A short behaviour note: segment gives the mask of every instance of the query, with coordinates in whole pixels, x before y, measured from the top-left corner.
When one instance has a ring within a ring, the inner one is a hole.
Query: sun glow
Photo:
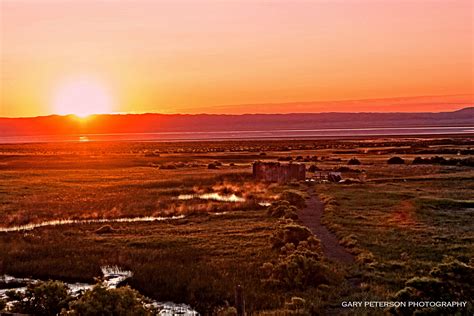
[[[80,77],[67,80],[61,83],[55,90],[52,105],[54,113],[61,115],[65,115],[72,114],[82,118],[86,117],[93,114],[98,114],[111,113],[113,110],[113,99],[111,94],[102,82],[92,78],[84,77]]]

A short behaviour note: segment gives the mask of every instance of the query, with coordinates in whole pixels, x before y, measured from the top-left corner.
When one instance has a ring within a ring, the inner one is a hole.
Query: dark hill
[[[255,114],[233,115],[211,115],[205,114],[191,115],[173,114],[169,115],[161,114],[132,114],[94,115],[85,120],[81,120],[74,116],[49,116],[29,118],[0,118],[0,136],[52,135],[91,134],[124,133],[180,132],[233,131],[279,130],[345,128],[399,127],[454,126],[474,126],[474,106],[453,112],[427,113],[309,113],[287,114]]]

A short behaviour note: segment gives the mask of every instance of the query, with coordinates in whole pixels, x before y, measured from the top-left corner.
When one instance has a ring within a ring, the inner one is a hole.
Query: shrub
[[[298,208],[302,208],[306,206],[305,200],[304,196],[300,193],[296,191],[292,190],[286,190],[288,191],[284,191],[281,195],[281,199],[286,200],[292,205],[296,206]]]
[[[362,171],[358,169],[353,169],[349,167],[345,166],[340,166],[342,167],[337,167],[333,169],[334,171],[339,172],[348,172],[357,173],[361,173]]]
[[[387,160],[387,164],[403,164],[405,163],[404,159],[400,158],[402,157],[394,156],[396,157],[392,157]]]
[[[145,299],[136,291],[128,287],[124,287],[115,289],[107,289],[103,284],[98,284],[91,290],[86,291],[81,298],[71,303],[70,310],[66,315],[71,315],[92,316],[96,315],[111,316],[146,315],[154,315],[145,306]]]
[[[13,305],[11,311],[18,313],[31,314],[39,316],[58,315],[63,309],[67,309],[68,305],[72,298],[69,294],[67,286],[63,283],[59,281],[48,281],[46,282],[40,281],[38,282],[29,284],[24,293],[12,291],[7,294],[12,299],[16,301]]]
[[[341,239],[340,244],[348,248],[353,248],[357,246],[358,244],[356,236],[352,234],[349,235]]]
[[[276,218],[280,218],[284,216],[285,212],[288,210],[288,206],[284,205],[277,205],[273,206],[273,205],[268,208],[268,214],[272,217]]]
[[[293,296],[290,301],[285,304],[288,309],[292,310],[296,310],[303,309],[305,306],[306,302],[303,298],[299,297]]]
[[[464,166],[473,167],[474,167],[474,157],[470,157],[465,159],[460,159],[460,164]]]
[[[298,217],[297,213],[298,209],[294,206],[290,205],[288,201],[280,201],[276,203],[274,203],[270,206],[269,206],[267,211],[268,215],[275,218],[279,218],[294,219],[294,220],[298,219]]]
[[[361,251],[356,257],[356,262],[364,264],[369,264],[374,262],[375,261],[372,252],[368,251]]]
[[[6,306],[6,301],[2,299],[0,299],[0,311],[4,310]]]
[[[352,158],[348,161],[348,165],[359,165],[362,163],[356,158]]]
[[[470,301],[474,295],[474,290],[472,286],[474,282],[474,266],[448,257],[446,261],[436,266],[430,271],[429,276],[417,277],[412,278],[405,282],[405,287],[396,294],[394,300],[413,301]],[[425,314],[430,314],[434,315],[443,314],[447,314],[448,311],[440,308],[425,308],[417,309],[413,308],[408,311],[395,308],[391,310],[392,314],[403,315],[407,313],[420,315]],[[474,308],[472,305],[468,305],[466,309],[449,308],[449,314],[473,314]]]
[[[279,261],[275,266],[271,274],[270,279],[276,280],[280,285],[288,289],[296,289],[303,290],[309,287],[316,287],[321,284],[329,284],[329,277],[330,273],[328,267],[318,260],[314,258],[296,252]]]
[[[216,164],[214,163],[209,163],[208,165],[208,169],[218,169]]]
[[[272,289],[301,290],[305,290],[311,287],[315,288],[322,284],[328,284],[335,276],[333,272],[321,261],[322,257],[321,243],[311,232],[307,227],[299,225],[290,218],[285,218],[280,220],[271,238],[272,248],[280,251],[280,255],[277,261],[273,263],[267,262],[262,265],[261,270],[265,276],[262,281],[264,285]],[[269,213],[275,215],[279,215],[283,213],[283,217],[296,213],[297,208],[288,201],[280,201],[272,204],[269,208]],[[291,302],[286,304],[285,315],[309,315],[305,307],[305,300],[295,297]],[[286,191],[290,195],[297,192]],[[302,199],[302,195],[298,196]]]
[[[303,161],[306,162],[314,162],[318,161],[318,157],[316,156],[306,156]]]
[[[237,316],[237,310],[235,307],[231,307],[227,306],[227,307],[222,308],[216,311],[216,316]]]
[[[270,239],[273,249],[279,249],[288,244],[292,244],[297,247],[302,241],[306,241],[309,237],[313,236],[311,232],[307,227],[296,224],[291,220],[287,219],[281,222],[273,234]]]
[[[285,245],[284,240],[283,234],[283,230],[279,229],[277,229],[270,237],[270,242],[272,246],[273,249],[279,249]]]
[[[147,157],[160,157],[160,153],[157,151],[153,151],[151,152],[147,150],[144,152],[144,156]]]
[[[444,158],[439,156],[434,156],[436,157],[427,158],[417,157],[413,160],[412,164],[440,164],[444,165],[445,164],[449,164],[449,161]]]
[[[433,268],[430,272],[430,276],[437,278],[448,285],[451,295],[455,299],[459,299],[459,300],[471,297],[474,297],[474,288],[471,286],[467,286],[469,283],[470,285],[474,284],[474,266],[470,264],[465,263],[458,260],[448,259],[448,260]]]
[[[290,206],[292,207],[286,209],[282,217],[286,219],[288,219],[297,220],[298,218],[297,210],[294,206]]]
[[[453,165],[472,167],[474,166],[474,158],[470,157],[464,159],[456,158],[445,159],[444,157],[438,156],[433,156],[435,157],[425,158],[417,157],[414,159],[413,164],[433,164],[448,165],[455,166]]]
[[[162,165],[158,168],[160,169],[165,170],[172,170],[177,169],[175,165],[173,164],[164,164],[166,165]]]
[[[305,240],[309,238],[312,234],[310,230],[307,227],[296,224],[289,224],[285,226],[284,227],[284,235],[283,240],[285,244],[287,243],[291,243],[297,246],[300,242]]]
[[[426,160],[421,157],[415,157],[412,163],[413,164],[423,164],[427,163],[424,161]]]
[[[317,171],[322,170],[316,166],[317,165],[313,165],[315,164],[311,165],[308,169],[308,171],[313,173]]]
[[[443,157],[439,156],[434,156],[436,157],[432,157],[428,160],[432,163],[435,164],[444,164],[448,161]]]

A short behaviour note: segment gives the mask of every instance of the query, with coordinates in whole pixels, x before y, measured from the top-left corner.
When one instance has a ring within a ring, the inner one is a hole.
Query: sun
[[[62,81],[54,91],[52,106],[54,114],[65,115],[72,114],[83,118],[93,114],[98,114],[111,113],[114,107],[112,95],[105,85],[100,81],[94,78],[84,77],[78,77]]]

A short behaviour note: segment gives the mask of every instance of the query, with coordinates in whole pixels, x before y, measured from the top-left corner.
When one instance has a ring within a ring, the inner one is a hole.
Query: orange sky
[[[102,83],[113,100],[113,112],[218,113],[353,111],[435,111],[450,110],[473,104],[473,75],[474,1],[470,0],[320,0],[309,1],[287,0],[211,0],[139,1],[57,0],[0,0],[1,15],[0,44],[1,53],[0,116],[34,116],[54,113],[53,100],[61,83],[71,78],[87,76]],[[411,103],[382,101],[377,103],[351,102],[313,103],[303,105],[287,104],[268,106],[233,106],[239,104],[280,103],[338,100],[351,100],[440,95],[463,95],[430,99],[436,105],[432,108],[424,101]]]

